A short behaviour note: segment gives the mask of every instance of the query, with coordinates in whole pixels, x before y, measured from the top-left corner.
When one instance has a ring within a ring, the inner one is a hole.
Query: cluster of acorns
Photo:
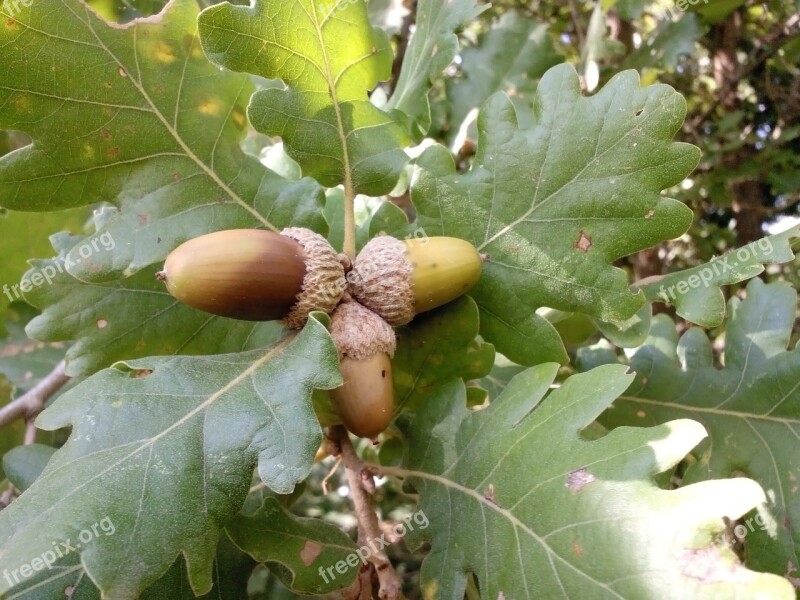
[[[353,263],[344,254],[337,254],[324,237],[305,228],[288,228],[279,233],[250,229],[228,230],[204,235],[187,241],[170,254],[157,278],[166,282],[169,293],[184,304],[216,315],[252,321],[281,320],[288,328],[302,328],[311,311],[323,311],[331,315],[330,331],[340,357],[340,369],[345,384],[331,392],[331,401],[345,426],[357,436],[373,438],[387,427],[393,416],[393,388],[391,362],[397,344],[393,328],[410,322],[415,314],[433,309],[459,297],[476,283],[481,274],[482,258],[470,243],[457,238],[435,237],[402,241],[388,236],[376,237],[366,244]]]

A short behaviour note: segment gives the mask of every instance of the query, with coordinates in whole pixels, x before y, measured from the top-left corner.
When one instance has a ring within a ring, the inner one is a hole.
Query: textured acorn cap
[[[331,317],[330,332],[341,359],[347,357],[357,360],[363,360],[379,353],[385,353],[392,357],[396,348],[396,336],[391,326],[379,316],[372,311],[347,296],[334,311]]]
[[[304,248],[306,271],[303,281],[302,290],[297,296],[297,300],[283,321],[287,328],[300,329],[306,322],[311,311],[319,310],[330,314],[341,300],[346,287],[344,269],[336,252],[324,237],[308,229],[295,227],[282,230],[280,234],[298,242]]]
[[[369,241],[358,254],[352,269],[347,277],[349,292],[362,304],[379,315],[392,326],[399,326],[410,322],[414,316],[415,297],[412,282],[412,266],[405,256],[407,249],[403,242],[389,236],[378,236]]]

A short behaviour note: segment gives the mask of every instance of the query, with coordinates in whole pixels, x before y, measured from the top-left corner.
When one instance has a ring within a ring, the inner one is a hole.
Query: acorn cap
[[[392,326],[405,325],[413,319],[415,312],[415,297],[412,281],[413,266],[406,258],[406,245],[401,241],[390,236],[378,236],[369,241],[362,249],[347,277],[349,291],[360,303],[379,315]]]
[[[336,307],[345,291],[346,283],[344,269],[338,255],[326,239],[322,236],[306,228],[293,227],[282,230],[281,234],[299,243],[304,249],[306,270],[301,291],[297,296],[297,300],[283,320],[284,326],[298,330],[306,323],[309,313],[316,310],[323,311],[330,314]]]
[[[393,358],[396,348],[396,337],[393,329],[386,321],[372,311],[353,300],[348,295],[334,311],[331,317],[330,332],[341,359],[347,357],[358,361],[366,359],[376,354],[384,353]]]

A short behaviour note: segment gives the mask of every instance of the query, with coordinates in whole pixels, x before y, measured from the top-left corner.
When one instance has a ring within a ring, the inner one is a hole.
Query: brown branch
[[[19,419],[31,421],[43,410],[46,402],[56,391],[69,381],[70,377],[65,374],[65,364],[62,360],[52,371],[35,386],[27,392],[0,409],[0,428]]]
[[[411,36],[411,27],[416,23],[417,0],[403,3],[408,5],[408,13],[404,19],[398,37],[397,47],[392,67],[392,76],[389,88],[389,95],[393,94],[396,88],[401,72],[405,56]]]
[[[782,24],[776,26],[761,38],[755,41],[750,55],[754,58],[746,64],[741,66],[717,91],[717,99],[726,98],[732,93],[741,80],[746,78],[772,56],[778,52],[783,44],[794,38],[800,31],[800,12],[795,12]],[[719,105],[719,102],[713,102],[709,108],[691,121],[690,129],[696,131],[712,115]]]
[[[371,542],[381,538],[382,531],[376,514],[372,506],[368,480],[375,489],[371,471],[367,468],[355,451],[347,431],[343,426],[338,425],[330,428],[329,438],[337,443],[341,458],[344,464],[358,523],[358,539],[360,545],[367,545]],[[399,600],[402,596],[402,582],[384,551],[380,549],[369,556],[368,560],[374,566],[379,582],[379,600]]]

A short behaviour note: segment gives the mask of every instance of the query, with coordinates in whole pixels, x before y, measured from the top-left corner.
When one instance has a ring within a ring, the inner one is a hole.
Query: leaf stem
[[[356,256],[356,236],[355,213],[354,202],[355,204],[355,195],[353,191],[349,173],[348,172],[345,183],[344,224],[344,229],[343,252],[353,261]]]

